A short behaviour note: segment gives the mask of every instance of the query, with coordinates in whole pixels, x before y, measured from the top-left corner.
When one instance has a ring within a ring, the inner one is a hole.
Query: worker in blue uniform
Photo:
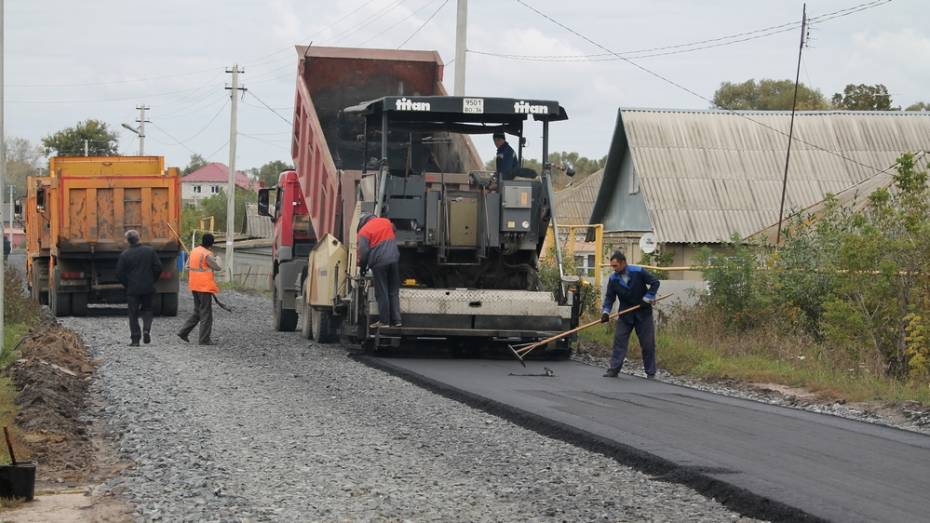
[[[621,316],[617,320],[617,324],[609,367],[603,377],[617,377],[626,357],[630,335],[635,330],[642,352],[643,363],[647,378],[654,378],[656,371],[655,329],[652,310],[659,287],[659,280],[642,267],[627,264],[625,255],[617,250],[611,257],[610,264],[614,271],[609,277],[603,304],[601,321],[607,323],[615,301],[619,301],[619,311],[641,304],[641,308]]]
[[[495,169],[499,180],[508,181],[514,178],[516,169],[519,167],[518,160],[514,150],[507,141],[504,133],[497,132],[493,134],[494,143],[497,149]]]

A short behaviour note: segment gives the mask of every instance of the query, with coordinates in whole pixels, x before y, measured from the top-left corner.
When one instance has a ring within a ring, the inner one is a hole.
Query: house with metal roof
[[[645,232],[655,233],[662,253],[670,255],[673,266],[693,265],[701,247],[719,245],[735,234],[743,239],[777,223],[782,189],[790,112],[639,109],[620,108],[601,184],[589,222],[602,224],[611,244],[624,250],[634,262],[641,258],[637,242]],[[786,187],[785,215],[799,211],[890,170],[901,153],[930,150],[930,112],[870,112],[814,111],[796,113],[793,145]],[[687,273],[678,277],[699,278],[700,273]]]

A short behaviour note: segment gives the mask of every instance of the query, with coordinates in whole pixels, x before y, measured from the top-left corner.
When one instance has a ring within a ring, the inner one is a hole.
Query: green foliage
[[[219,193],[204,199],[199,200],[199,204],[196,210],[198,212],[188,214],[188,220],[194,220],[199,223],[199,218],[213,216],[215,220],[215,226],[217,231],[222,232],[226,232],[227,200],[225,190],[221,190]],[[236,231],[239,232],[243,231],[245,226],[246,208],[246,203],[255,203],[257,199],[256,193],[237,187],[236,194]]]
[[[24,198],[26,194],[26,183],[27,177],[40,175],[42,171],[40,164],[43,154],[42,149],[23,138],[12,137],[7,139],[5,144],[6,162],[6,171],[3,183],[14,186],[15,198]],[[8,194],[4,190],[4,195]]]
[[[926,381],[930,373],[930,279],[928,275],[930,255],[930,191],[927,172],[917,167],[913,154],[900,156],[892,187],[875,191],[861,210],[841,206],[834,198],[828,199],[822,217],[796,217],[788,226],[784,245],[770,252],[741,243],[737,237],[724,253],[706,253],[705,263],[711,267],[704,272],[712,290],[706,304],[723,314],[727,327],[744,332],[766,325],[777,325],[780,330],[805,333],[822,346],[826,359],[858,371],[897,378]]]
[[[908,111],[930,111],[930,103],[926,102],[918,102],[908,106],[905,110]]]
[[[716,107],[732,110],[791,110],[794,97],[794,82],[790,80],[780,80],[764,79],[757,81],[752,79],[741,83],[723,82],[714,94],[713,102]],[[797,110],[821,110],[826,109],[830,106],[821,92],[802,83],[798,87]]]
[[[642,253],[638,264],[656,267],[671,266],[673,259],[673,254],[669,252],[664,252],[660,250],[657,250],[652,253]],[[666,279],[668,276],[667,271],[657,270],[650,271],[659,279]]]
[[[88,155],[93,156],[111,156],[118,155],[118,137],[116,133],[109,130],[107,124],[99,120],[89,119],[47,136],[42,139],[42,143],[48,156],[84,156],[85,139],[88,144]]]
[[[835,108],[843,110],[858,111],[883,111],[896,110],[892,106],[892,99],[888,92],[887,87],[881,84],[870,85],[862,84],[848,84],[842,93],[835,93],[832,98],[832,103]]]
[[[538,274],[541,288],[558,296],[561,292],[561,280],[554,247],[550,247],[545,258],[540,261]],[[599,310],[600,291],[582,279],[582,315],[593,315]],[[571,256],[565,256],[563,260],[563,270],[565,275],[580,275]]]
[[[187,166],[182,170],[182,175],[185,176],[207,165],[209,163],[199,154],[195,153],[191,155],[191,156]]]
[[[599,159],[592,159],[582,156],[578,152],[550,152],[549,160],[553,168],[552,173],[553,185],[555,189],[561,189],[572,183],[577,184],[591,174],[603,168],[606,164],[607,157],[603,156]],[[542,164],[538,159],[523,158],[523,167],[532,169],[538,173],[542,173]],[[568,177],[561,169],[563,162],[571,164],[575,169],[575,177]],[[497,162],[492,158],[485,163],[485,170],[494,171]]]
[[[261,183],[262,187],[273,187],[277,186],[278,180],[281,172],[294,169],[293,165],[279,160],[275,160],[266,163],[260,167],[251,169],[252,177],[257,179]]]

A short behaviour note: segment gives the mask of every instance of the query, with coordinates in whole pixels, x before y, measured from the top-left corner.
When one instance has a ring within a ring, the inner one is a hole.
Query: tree
[[[43,155],[43,150],[26,139],[13,137],[6,140],[6,177],[5,182],[14,186],[16,198],[26,195],[26,180],[28,176],[35,176],[43,173],[39,162]]]
[[[195,153],[191,155],[191,156],[187,166],[183,169],[182,174],[185,176],[207,165],[208,162],[199,154]]]
[[[926,102],[917,102],[907,107],[905,111],[930,111],[930,103]]]
[[[118,137],[116,133],[109,131],[107,124],[98,120],[90,119],[47,136],[41,140],[47,156],[83,156],[85,151],[85,140],[88,146],[88,155],[93,156],[113,156],[118,155]]]
[[[251,174],[261,183],[262,187],[276,187],[280,173],[295,168],[290,164],[279,160],[275,160],[266,163],[260,167],[251,169]]]
[[[199,216],[210,216],[214,217],[216,229],[221,232],[225,232],[226,223],[227,200],[224,189],[218,193],[199,201]],[[255,203],[257,200],[254,192],[237,187],[236,192],[235,212],[236,214],[236,231],[241,232],[245,229],[246,207],[246,203]]]
[[[552,174],[554,188],[559,189],[563,188],[572,182],[577,183],[606,165],[607,156],[603,156],[599,159],[592,159],[582,156],[578,152],[550,152],[549,160],[553,167]],[[523,158],[523,167],[531,169],[538,173],[542,172],[542,166],[539,160],[531,158]],[[563,163],[571,164],[574,168],[576,173],[573,178],[567,176],[561,169]],[[485,163],[485,170],[494,171],[496,167],[496,159],[492,158]]]
[[[901,109],[892,107],[892,99],[886,87],[881,84],[870,85],[862,84],[848,84],[842,93],[835,93],[832,98],[832,103],[835,108],[843,110],[856,111],[887,111]]]
[[[723,82],[714,94],[713,102],[716,107],[731,110],[791,110],[795,89],[794,82],[790,80],[783,80],[763,79],[759,81],[752,79],[741,83]],[[801,83],[798,87],[797,110],[820,110],[827,109],[829,105],[822,93],[818,90],[807,86]]]

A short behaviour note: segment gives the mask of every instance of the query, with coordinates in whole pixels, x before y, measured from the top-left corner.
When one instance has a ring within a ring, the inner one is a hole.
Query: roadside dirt
[[[90,422],[87,414],[92,410],[90,388],[96,365],[91,359],[80,336],[56,323],[53,319],[46,319],[19,343],[20,358],[2,371],[9,376],[17,392],[15,400],[17,411],[14,430],[14,449],[18,460],[31,460],[37,463],[36,500],[4,511],[0,517],[4,521],[28,522],[35,521],[122,521],[131,519],[131,511],[123,501],[114,497],[96,495],[94,486],[128,466],[118,461],[103,437],[102,428]]]

